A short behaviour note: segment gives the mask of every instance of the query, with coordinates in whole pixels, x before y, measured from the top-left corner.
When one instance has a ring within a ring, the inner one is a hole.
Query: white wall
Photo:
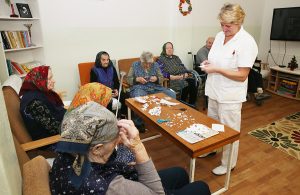
[[[71,99],[78,89],[79,79],[77,64],[81,62],[94,61],[97,52],[104,50],[108,51],[113,59],[117,59],[137,57],[145,50],[151,51],[156,55],[160,55],[162,44],[168,41],[174,42],[175,54],[181,58],[184,64],[190,68],[192,67],[192,60],[191,55],[186,54],[191,50],[194,54],[205,42],[207,36],[215,35],[220,29],[217,19],[217,15],[221,7],[227,0],[216,1],[202,0],[192,1],[193,9],[192,14],[186,16],[182,16],[178,9],[179,1],[171,0],[129,0],[123,1],[119,0],[41,0],[39,4],[45,51],[45,62],[52,67],[56,81],[56,90],[67,90],[67,99]],[[240,3],[247,13],[247,17],[245,23],[245,29],[254,34],[255,39],[258,41],[260,34],[262,12],[264,5],[264,1],[257,0],[249,1],[238,0],[233,2]]]
[[[117,59],[134,57],[138,57],[145,50],[152,51],[155,55],[159,55],[161,45],[168,39],[170,30],[169,22],[170,18],[168,8],[171,1],[149,0],[140,1],[136,0],[119,1],[115,0],[44,0],[39,2],[45,50],[45,60],[52,67],[56,81],[56,90],[67,90],[69,99],[73,97],[79,83],[79,76],[77,64],[81,62],[94,61],[97,53],[102,50],[108,51],[113,59]]]
[[[261,24],[265,2],[265,0],[253,0],[249,1],[239,0],[228,1],[193,1],[194,8],[193,9],[193,33],[192,50],[195,54],[205,43],[207,37],[212,36],[216,36],[217,32],[221,31],[219,20],[217,19],[220,9],[223,5],[223,4],[228,2],[233,3],[237,3],[241,5],[245,12],[246,16],[244,21],[244,25],[245,30],[249,32],[255,39],[258,44],[260,39]]]
[[[270,56],[268,58],[268,52],[270,48],[270,34],[272,21],[273,11],[274,8],[293,7],[300,7],[300,1],[298,0],[266,0],[265,3],[264,15],[263,16],[261,34],[260,38],[259,51],[259,58],[263,60],[264,62],[268,62],[270,65],[274,65],[274,61],[272,60]],[[293,55],[295,55],[299,65],[300,59],[300,42],[295,42],[287,41],[286,44],[286,55],[284,59],[283,64],[286,65],[290,62]],[[271,41],[271,52],[274,57],[275,62],[278,64],[282,64],[283,56],[285,51],[285,41]]]

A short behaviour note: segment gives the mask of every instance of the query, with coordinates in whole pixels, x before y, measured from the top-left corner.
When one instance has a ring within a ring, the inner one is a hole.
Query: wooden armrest
[[[60,135],[57,135],[53,136],[45,138],[39,140],[33,141],[23,144],[21,144],[22,149],[26,152],[27,151],[28,151],[39,148],[45,146],[56,143],[60,140],[60,137],[61,139]]]
[[[164,85],[162,86],[168,88],[168,83],[170,79],[166,78],[164,78],[162,84]]]

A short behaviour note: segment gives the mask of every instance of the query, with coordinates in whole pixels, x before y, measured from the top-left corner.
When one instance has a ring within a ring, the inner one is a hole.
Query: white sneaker
[[[219,166],[212,170],[212,173],[219,176],[222,175],[226,174],[227,172],[227,167],[220,165],[222,166]],[[231,170],[232,170],[235,168],[233,167]]]
[[[112,110],[116,110],[117,108],[118,107],[118,109],[120,109],[122,105],[121,105],[121,103],[117,101],[117,99],[116,98],[112,98],[112,100],[113,102],[112,102]],[[117,105],[118,105],[118,106]]]
[[[216,153],[216,151],[214,151],[209,153],[208,153],[198,156],[199,158],[203,158],[209,156],[214,156]]]
[[[202,158],[206,157],[211,153],[208,153],[198,156],[198,158]]]
[[[258,89],[257,87],[257,93],[262,94],[263,93],[263,89],[259,87]]]

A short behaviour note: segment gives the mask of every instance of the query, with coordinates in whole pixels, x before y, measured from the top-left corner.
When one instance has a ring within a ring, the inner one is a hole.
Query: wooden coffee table
[[[190,157],[190,182],[194,181],[195,163],[197,157],[203,154],[208,153],[214,150],[229,144],[230,146],[230,154],[228,160],[227,172],[224,187],[212,194],[220,194],[224,192],[228,189],[229,185],[231,163],[232,159],[231,159],[233,151],[232,148],[232,143],[239,139],[240,133],[227,126],[224,127],[225,131],[206,139],[196,143],[192,144],[189,143],[177,135],[176,132],[187,128],[192,124],[199,123],[210,127],[214,124],[219,124],[219,122],[188,106],[174,99],[170,99],[169,101],[179,103],[179,104],[175,106],[171,106],[161,105],[161,114],[158,116],[153,116],[149,114],[149,110],[160,105],[152,101],[151,103],[147,102],[150,106],[145,110],[143,110],[143,104],[138,102],[133,98],[128,98],[125,102],[128,107],[128,118],[131,119],[131,110],[136,114],[143,119],[145,123],[155,129],[165,137],[166,137],[172,141],[181,149],[187,153]],[[158,100],[166,97],[170,98],[161,92],[157,94],[149,95],[149,100]],[[169,119],[172,123],[161,123],[161,124],[156,121],[159,119]]]

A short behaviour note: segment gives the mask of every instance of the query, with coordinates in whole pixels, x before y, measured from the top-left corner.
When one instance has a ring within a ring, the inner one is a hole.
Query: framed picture
[[[29,6],[28,4],[18,3],[16,3],[17,8],[19,12],[20,17],[23,18],[32,18],[32,17]]]

